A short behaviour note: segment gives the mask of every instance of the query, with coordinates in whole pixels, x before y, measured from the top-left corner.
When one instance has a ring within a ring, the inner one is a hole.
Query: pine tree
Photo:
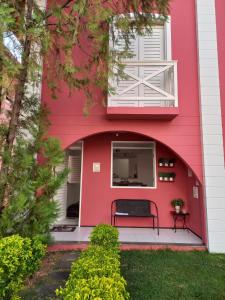
[[[18,233],[23,236],[28,236],[41,235],[44,240],[47,240],[50,227],[57,216],[58,210],[57,204],[54,200],[55,193],[60,186],[65,180],[68,173],[67,169],[60,172],[56,172],[56,167],[64,161],[64,154],[57,139],[51,137],[46,139],[45,134],[48,128],[47,113],[46,108],[40,108],[36,99],[33,97],[26,101],[23,107],[24,114],[19,121],[24,124],[18,132],[15,144],[13,148],[13,153],[10,153],[7,147],[5,146],[2,157],[4,165],[8,170],[7,176],[4,176],[5,173],[1,173],[0,180],[0,187],[7,185],[10,191],[9,202],[7,206],[2,212],[0,220],[0,236],[4,236]],[[28,107],[29,113],[25,108],[28,104],[32,106],[32,110]],[[0,189],[0,193],[4,193],[4,189]]]
[[[129,49],[130,38],[135,31],[142,35],[144,29],[151,32],[152,25],[156,22],[166,21],[169,9],[169,0],[68,0],[56,2],[51,0],[47,9],[40,8],[37,0],[2,0],[0,6],[0,114],[3,101],[7,96],[11,103],[11,109],[8,116],[8,122],[0,124],[0,156],[2,160],[0,170],[0,235],[6,235],[17,232],[25,235],[46,234],[57,213],[57,206],[53,199],[55,192],[65,179],[67,170],[57,174],[55,170],[58,164],[62,162],[64,158],[58,141],[52,138],[47,138],[47,125],[46,110],[40,106],[40,97],[36,92],[41,80],[42,62],[44,58],[46,79],[52,94],[52,98],[57,98],[58,90],[57,81],[63,80],[71,90],[77,89],[83,91],[86,96],[86,103],[84,107],[84,113],[88,113],[95,100],[93,90],[99,88],[103,94],[113,93],[113,89],[108,85],[108,77],[124,77],[122,59],[130,56]],[[16,61],[5,47],[3,42],[5,37],[13,40],[13,36],[17,37],[19,43],[13,45],[15,51],[20,57],[20,62]],[[119,51],[109,48],[109,30],[112,37],[112,43],[116,46],[119,41],[116,33],[119,32],[125,43],[124,49]],[[81,65],[73,55],[75,47],[86,56]],[[82,41],[85,35],[91,51],[87,53]],[[160,13],[156,16],[153,12]]]

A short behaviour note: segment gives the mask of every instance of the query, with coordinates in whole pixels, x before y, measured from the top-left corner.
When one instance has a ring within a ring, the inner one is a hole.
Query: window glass
[[[121,187],[154,187],[154,143],[126,142],[114,142],[113,145],[113,160],[112,173],[113,171],[112,180],[112,186]]]

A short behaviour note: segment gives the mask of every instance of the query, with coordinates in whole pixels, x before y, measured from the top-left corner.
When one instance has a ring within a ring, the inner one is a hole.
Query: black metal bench
[[[116,218],[121,217],[148,217],[153,219],[153,229],[155,229],[155,220],[156,218],[157,230],[159,236],[159,221],[158,208],[155,202],[151,201],[152,200],[138,199],[117,199],[112,202],[111,207],[111,225],[115,226],[116,220]]]

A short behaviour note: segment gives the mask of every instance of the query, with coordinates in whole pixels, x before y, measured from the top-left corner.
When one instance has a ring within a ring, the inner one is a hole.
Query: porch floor
[[[192,232],[188,230],[179,229],[175,232],[171,229],[160,229],[160,233],[158,236],[156,228],[155,230],[148,228],[118,228],[119,232],[119,241],[122,243],[135,243],[163,244],[198,245],[203,245],[202,240]],[[89,237],[91,230],[92,232],[93,227],[77,227],[74,232],[52,232],[52,236],[55,243],[63,242],[70,243],[89,242]]]

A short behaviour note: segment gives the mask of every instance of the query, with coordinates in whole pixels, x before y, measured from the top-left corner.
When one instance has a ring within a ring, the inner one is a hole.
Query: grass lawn
[[[176,299],[182,300],[189,299],[216,300],[225,300],[225,255],[219,255],[209,254],[205,252],[175,252],[169,251],[128,251],[122,252],[122,273],[128,283],[128,289],[131,296],[131,300],[148,300],[153,299],[157,300]]]
[[[206,300],[225,300],[225,255],[215,255],[204,252],[175,252],[169,251],[125,251],[121,253],[122,273],[128,283],[128,289],[131,296],[131,300],[168,300],[166,299],[175,300],[197,299]],[[64,286],[65,282],[69,275],[72,262],[79,257],[80,252],[60,252],[56,253],[50,253],[43,262],[39,271],[35,274],[31,280],[27,280],[25,287],[21,294],[23,300],[44,300],[55,299],[55,289],[60,286]]]

